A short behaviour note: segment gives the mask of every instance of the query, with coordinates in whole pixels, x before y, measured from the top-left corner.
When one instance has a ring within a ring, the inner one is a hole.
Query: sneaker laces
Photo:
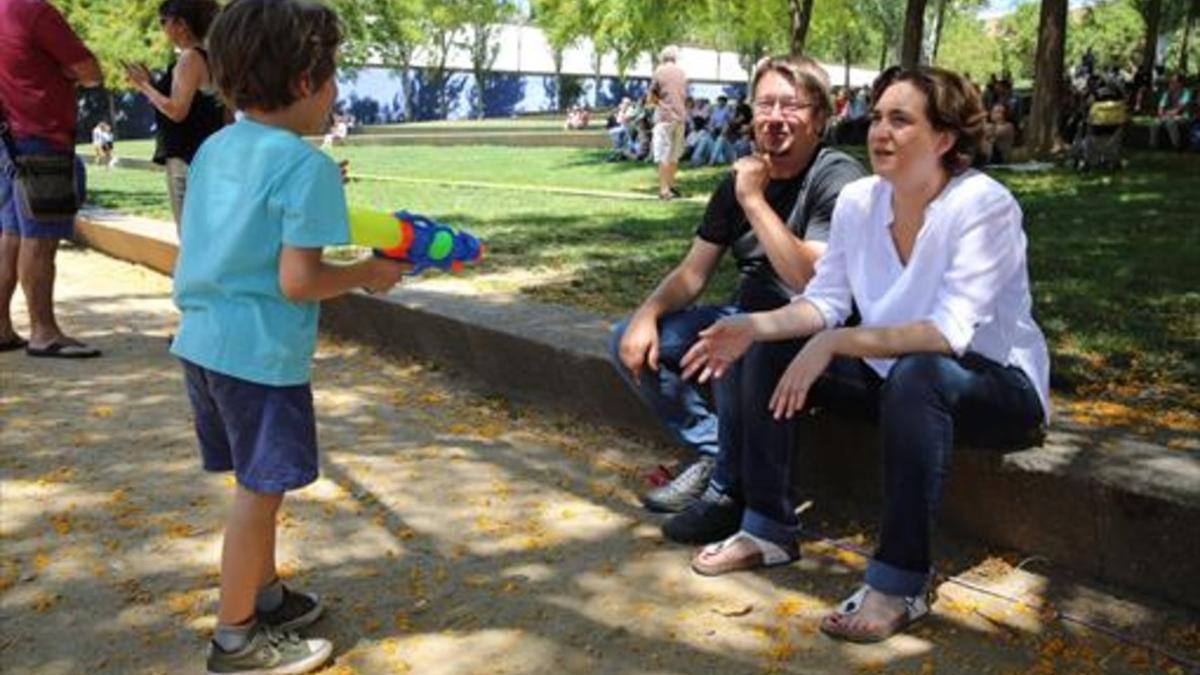
[[[675,478],[671,482],[672,485],[683,484],[688,482],[700,475],[709,472],[710,464],[702,459],[693,463]]]
[[[264,624],[262,628],[270,645],[276,648],[283,646],[299,646],[302,640],[299,634],[293,631],[286,631]]]

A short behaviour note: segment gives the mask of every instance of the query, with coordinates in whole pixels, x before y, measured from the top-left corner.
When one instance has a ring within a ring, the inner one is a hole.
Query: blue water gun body
[[[402,210],[390,214],[351,208],[350,219],[351,243],[373,247],[375,255],[411,264],[414,276],[429,268],[437,268],[445,271],[460,272],[465,264],[479,261],[483,256],[483,247],[477,238],[465,231],[458,231],[424,216]]]

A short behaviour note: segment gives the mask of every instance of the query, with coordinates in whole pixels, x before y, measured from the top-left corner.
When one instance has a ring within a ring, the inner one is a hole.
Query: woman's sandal
[[[820,627],[821,631],[832,638],[864,644],[881,642],[903,631],[929,614],[933,596],[931,591],[919,595],[904,597],[904,611],[881,630],[874,631],[850,629],[843,622],[860,611],[868,592],[881,593],[865,584],[843,602],[836,611],[826,616],[821,622]]]
[[[696,573],[706,576],[719,576],[730,572],[777,566],[792,563],[800,558],[799,548],[793,543],[790,549],[744,531],[740,531],[724,540],[704,547],[693,558],[691,566]]]

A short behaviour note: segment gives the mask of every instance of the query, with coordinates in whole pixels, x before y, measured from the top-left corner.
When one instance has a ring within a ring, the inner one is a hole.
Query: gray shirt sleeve
[[[831,231],[832,214],[839,194],[844,186],[865,176],[866,172],[858,161],[847,155],[839,154],[836,160],[827,163],[820,168],[819,172],[812,176],[806,197],[808,203],[807,222],[805,241],[828,242]]]

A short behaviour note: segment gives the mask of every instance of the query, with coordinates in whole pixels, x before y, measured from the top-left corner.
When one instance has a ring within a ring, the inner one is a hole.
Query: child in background
[[[96,164],[110,167],[114,165],[115,161],[113,155],[114,141],[114,137],[111,126],[105,121],[101,121],[95,125],[92,131],[92,139],[95,155]]]
[[[310,146],[301,135],[319,133],[336,97],[335,55],[342,36],[335,12],[309,0],[233,0],[220,14],[211,30],[209,46],[214,82],[230,105],[244,112],[244,118],[211,136],[194,156],[182,216],[180,252],[175,272],[174,299],[183,316],[171,350],[181,360],[205,470],[234,472],[237,482],[224,536],[217,626],[207,657],[207,673],[305,673],[317,668],[329,658],[333,646],[325,639],[303,639],[293,632],[316,621],[324,609],[318,596],[285,587],[278,578],[275,561],[276,516],[284,494],[317,480],[318,463],[310,368],[316,340],[319,301],[360,287],[384,292],[399,281],[406,267],[380,257],[341,267],[322,262],[322,247],[348,242],[347,208],[339,168],[330,157]]]

